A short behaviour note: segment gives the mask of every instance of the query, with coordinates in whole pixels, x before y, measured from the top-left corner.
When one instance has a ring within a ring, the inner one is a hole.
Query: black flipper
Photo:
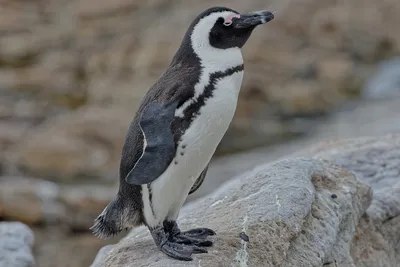
[[[138,185],[150,183],[157,179],[168,167],[174,158],[176,151],[173,135],[170,126],[174,118],[175,111],[178,105],[178,100],[162,103],[158,102],[150,103],[144,110],[141,116],[139,123],[146,145],[142,155],[133,168],[128,174],[125,179],[127,183]]]
[[[195,192],[202,184],[204,180],[208,170],[208,166],[210,165],[207,165],[206,167],[197,179],[191,188],[190,191],[188,195],[189,195]]]

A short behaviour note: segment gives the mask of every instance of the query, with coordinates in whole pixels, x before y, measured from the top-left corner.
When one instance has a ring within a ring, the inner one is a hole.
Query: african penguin
[[[192,253],[207,253],[206,247],[213,244],[205,238],[216,233],[209,228],[198,228],[181,232],[176,222],[180,210],[188,195],[198,189],[206,175],[210,160],[233,118],[242,82],[244,69],[241,49],[257,25],[267,23],[275,17],[268,11],[260,11],[242,14],[228,8],[214,7],[203,12],[191,23],[180,46],[167,69],[145,95],[126,136],[120,163],[120,184],[118,194],[96,219],[92,229],[95,235],[104,238],[114,235],[125,229],[143,225],[147,226],[157,246],[167,255],[180,260],[192,260]]]

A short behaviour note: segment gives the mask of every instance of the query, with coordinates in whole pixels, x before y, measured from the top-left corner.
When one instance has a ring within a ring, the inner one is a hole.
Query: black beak
[[[254,27],[261,24],[264,24],[274,19],[274,14],[269,11],[254,11],[256,12],[252,12],[245,14],[241,14],[240,17],[236,17],[232,19],[232,26],[236,28],[249,28]]]

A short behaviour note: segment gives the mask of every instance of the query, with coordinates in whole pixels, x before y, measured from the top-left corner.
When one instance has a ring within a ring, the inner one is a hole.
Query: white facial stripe
[[[229,68],[234,67],[243,63],[243,60],[241,54],[240,49],[236,47],[235,48],[221,49],[216,48],[212,46],[209,41],[209,34],[215,23],[219,17],[223,17],[225,19],[231,16],[238,15],[235,13],[226,11],[222,12],[214,13],[200,20],[193,30],[191,37],[191,42],[195,53],[200,57],[201,61],[203,67],[207,67],[214,72],[219,71],[223,71]]]
[[[228,11],[223,12],[213,13],[200,20],[194,28],[191,37],[191,44],[194,51],[200,60],[202,70],[201,71],[201,75],[198,82],[195,86],[195,92],[194,97],[190,99],[186,102],[175,112],[175,116],[180,117],[184,117],[184,110],[198,99],[199,96],[203,93],[206,86],[208,85],[210,76],[213,73],[221,71],[222,72],[226,70],[243,64],[243,60],[240,48],[236,47],[225,49],[214,48],[209,41],[209,34],[218,18],[223,17],[225,20],[239,15],[235,13]]]

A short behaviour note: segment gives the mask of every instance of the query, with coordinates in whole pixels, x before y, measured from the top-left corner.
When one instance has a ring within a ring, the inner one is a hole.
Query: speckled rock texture
[[[179,222],[183,229],[201,226],[210,227],[216,231],[215,244],[207,254],[195,255],[193,262],[180,262],[172,259],[159,252],[145,228],[140,228],[132,231],[129,236],[116,245],[93,267],[135,266],[318,266],[335,263],[339,266],[352,266],[353,262],[350,252],[350,245],[360,218],[370,204],[372,192],[368,186],[360,182],[348,171],[324,161],[304,158],[284,160],[267,165],[262,165],[230,182],[207,198],[198,200],[186,206],[182,211]],[[249,236],[249,242],[245,242],[239,236],[242,231]]]
[[[378,190],[394,186],[400,179],[400,133],[376,137],[363,137],[352,139],[335,140],[320,143],[306,150],[294,154],[294,156],[309,156],[320,159],[325,159],[333,162],[340,166],[350,170],[360,179],[370,185],[374,190]]]
[[[317,145],[307,150],[295,154],[294,156],[306,156],[313,155],[314,158],[329,160],[352,171],[360,180],[370,185],[374,191],[374,196],[371,204],[366,213],[362,218],[356,234],[353,241],[352,250],[353,259],[357,266],[369,267],[382,266],[400,266],[400,134],[391,134],[381,137],[366,137],[354,139],[326,142]]]
[[[184,263],[172,260],[159,252],[153,243],[146,229],[142,228],[133,230],[127,238],[99,253],[92,267],[127,266],[326,266],[388,267],[400,266],[400,134],[390,134],[384,136],[359,138],[322,142],[307,149],[296,153],[285,159],[266,165],[262,165],[237,177],[207,197],[195,201],[185,206],[181,213],[180,220],[183,229],[202,226],[214,228],[219,233],[215,237],[215,246],[210,249],[208,254],[194,255],[194,262]],[[249,237],[248,243],[240,239],[240,232],[245,232]]]
[[[35,267],[35,261],[32,254],[32,248],[34,241],[34,236],[31,230],[25,225],[19,222],[0,222],[0,267]]]

